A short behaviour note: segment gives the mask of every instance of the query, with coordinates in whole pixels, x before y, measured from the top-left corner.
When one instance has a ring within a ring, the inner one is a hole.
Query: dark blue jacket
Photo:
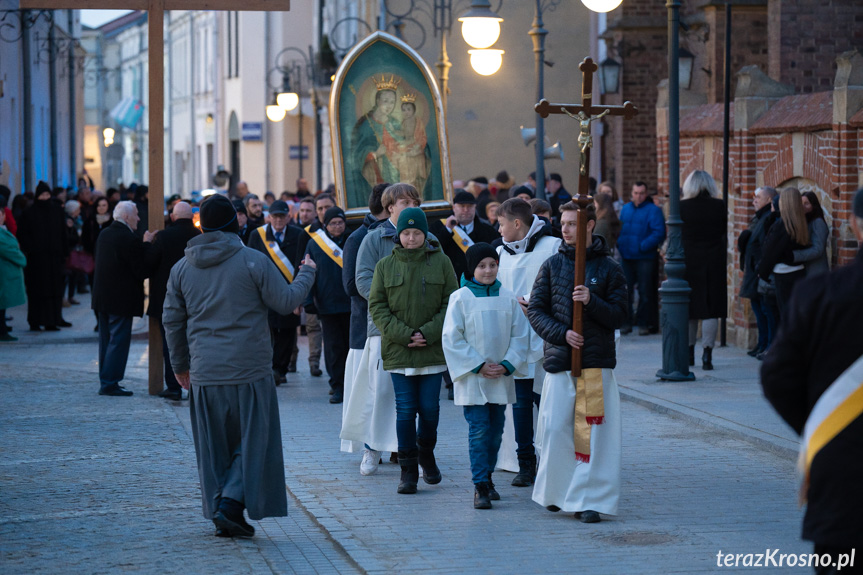
[[[652,199],[648,198],[637,207],[631,202],[623,206],[620,216],[622,227],[620,235],[617,241],[617,247],[623,259],[646,259],[655,257],[659,246],[664,240],[666,236],[664,217],[660,208],[653,203]]]
[[[351,301],[351,314],[349,344],[350,349],[363,350],[367,336],[367,320],[368,305],[366,300],[360,294],[356,286],[356,265],[359,248],[370,229],[374,229],[379,223],[372,214],[367,214],[362,225],[353,232],[345,242],[343,260],[342,284],[344,289]]]
[[[351,302],[342,284],[343,268],[339,265],[323,251],[313,239],[307,245],[306,254],[311,256],[317,266],[317,272],[315,281],[306,304],[306,312],[320,315],[347,314],[351,313]],[[339,238],[330,237],[343,251],[347,233]],[[313,309],[310,307],[313,301]]]

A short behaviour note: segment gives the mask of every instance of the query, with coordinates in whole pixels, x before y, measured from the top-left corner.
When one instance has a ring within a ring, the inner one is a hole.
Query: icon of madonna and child
[[[373,84],[365,83],[367,95],[358,95],[358,103],[371,101],[371,91],[374,90],[374,104],[368,111],[361,115],[352,130],[350,156],[352,165],[349,170],[353,195],[366,199],[370,191],[376,184],[402,182],[409,183],[416,187],[422,197],[427,197],[426,191],[432,166],[432,159],[426,131],[430,108],[427,100],[420,94],[400,88],[401,78],[393,75],[371,76]]]

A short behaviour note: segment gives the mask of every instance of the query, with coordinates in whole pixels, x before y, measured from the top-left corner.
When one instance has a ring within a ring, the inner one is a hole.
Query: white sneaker
[[[378,469],[381,453],[378,451],[368,449],[364,449],[363,453],[363,457],[360,468],[361,475],[367,476],[375,473]]]

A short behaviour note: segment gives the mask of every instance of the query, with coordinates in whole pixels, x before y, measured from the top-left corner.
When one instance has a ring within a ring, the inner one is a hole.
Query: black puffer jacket
[[[582,367],[587,368],[614,368],[616,364],[614,330],[622,326],[627,316],[627,286],[625,277],[619,264],[612,259],[606,241],[600,236],[594,235],[587,250],[585,282],[591,293],[590,302],[585,306],[583,328],[585,344],[582,350]],[[569,370],[571,366],[571,349],[564,338],[572,323],[572,302],[575,249],[563,243],[559,252],[543,263],[532,290],[528,310],[529,322],[538,335],[545,341],[543,368],[551,374]]]

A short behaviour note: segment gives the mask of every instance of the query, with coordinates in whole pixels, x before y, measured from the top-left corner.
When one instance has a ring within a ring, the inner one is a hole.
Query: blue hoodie
[[[664,217],[660,208],[653,203],[653,199],[649,198],[637,206],[632,201],[623,206],[620,216],[622,224],[621,232],[617,242],[617,247],[623,259],[646,259],[655,257],[659,246],[664,240],[666,236]]]

